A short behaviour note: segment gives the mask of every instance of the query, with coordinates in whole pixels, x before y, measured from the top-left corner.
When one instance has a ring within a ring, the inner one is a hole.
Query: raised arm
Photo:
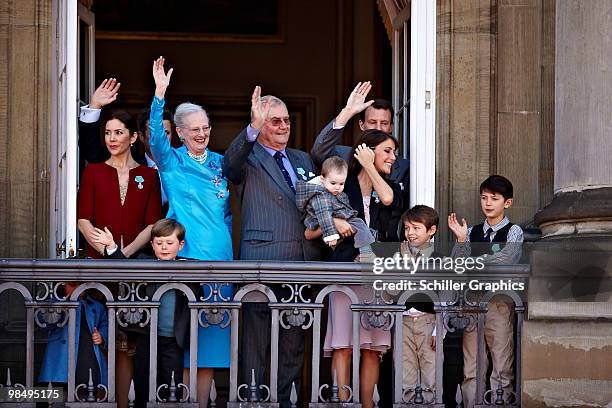
[[[311,150],[311,155],[316,165],[321,166],[324,160],[334,155],[338,155],[347,160],[350,158],[345,153],[347,149],[337,149],[337,146],[341,139],[346,123],[354,116],[368,107],[375,101],[371,100],[365,103],[365,99],[372,87],[369,81],[363,83],[359,82],[351,93],[344,108],[340,112],[319,134],[316,139]]]
[[[448,227],[453,233],[456,239],[456,243],[453,247],[451,254],[451,258],[468,257],[471,255],[471,248],[469,236],[472,228],[468,228],[467,222],[463,217],[460,224],[455,213],[451,213],[448,217]]]
[[[365,101],[367,95],[372,87],[371,82],[367,81],[363,83],[359,82],[349,96],[345,107],[340,112],[335,119],[335,127],[344,127],[349,120],[354,116],[358,114],[374,103],[375,100]]]
[[[261,102],[261,87],[256,86],[253,92],[251,100],[251,122],[233,141],[226,151],[223,160],[223,171],[226,177],[235,184],[240,184],[244,178],[244,174],[248,156],[252,150],[260,130],[264,124],[270,109],[270,101]]]
[[[153,62],[153,77],[156,85],[154,98],[151,105],[149,122],[150,132],[149,144],[154,159],[160,170],[164,170],[177,165],[179,160],[174,156],[172,147],[166,136],[163,124],[163,114],[165,103],[165,93],[169,85],[173,70],[171,67],[166,74],[164,67],[165,59],[161,56]]]
[[[118,93],[121,84],[117,82],[114,77],[109,79],[105,79],[92,95],[89,105],[81,108],[79,124],[79,137],[78,141],[80,149],[89,163],[98,163],[107,160],[110,154],[102,142],[100,137],[99,126],[99,119],[102,108],[116,100]]]
[[[354,156],[361,165],[372,185],[372,188],[377,194],[382,203],[386,206],[393,204],[395,196],[393,189],[383,178],[376,169],[374,163],[375,155],[374,151],[365,144],[361,144],[356,148]]]
[[[320,168],[326,159],[332,156],[337,155],[346,160],[350,154],[350,149],[348,146],[344,146],[345,152],[338,151],[339,144],[345,127],[339,128],[334,128],[334,121],[331,122],[323,128],[317,137],[311,149],[310,154],[314,163]]]

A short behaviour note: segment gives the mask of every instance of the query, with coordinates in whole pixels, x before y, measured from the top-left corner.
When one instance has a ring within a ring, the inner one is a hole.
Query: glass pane
[[[90,41],[89,36],[89,26],[83,21],[79,19],[79,99],[80,107],[88,103],[90,86],[92,78],[89,78],[90,68],[90,63],[89,58],[90,52],[89,45]]]
[[[410,47],[411,41],[411,23],[409,18],[404,24],[403,58],[402,98],[402,122],[403,126],[402,133],[402,155],[407,158],[409,155],[409,131],[410,109],[410,59],[411,51]]]
[[[393,68],[394,78],[394,99],[393,103],[395,108],[394,129],[394,136],[400,141],[400,153],[402,152],[403,140],[403,117],[402,110],[404,95],[403,97],[404,79],[404,35],[403,28],[394,32],[394,64]]]

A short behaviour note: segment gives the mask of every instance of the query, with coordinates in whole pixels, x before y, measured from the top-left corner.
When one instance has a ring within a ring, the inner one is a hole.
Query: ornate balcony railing
[[[278,407],[278,340],[280,330],[296,327],[312,331],[312,371],[310,381],[304,379],[310,392],[300,398],[313,407],[334,407],[343,402],[343,407],[360,407],[359,369],[353,369],[348,400],[340,400],[337,383],[321,384],[320,356],[324,302],[331,292],[342,292],[350,298],[353,321],[353,342],[352,367],[359,367],[359,325],[392,330],[393,348],[393,407],[428,406],[442,408],[443,336],[436,336],[436,392],[429,392],[427,384],[402,384],[402,323],[405,302],[416,293],[426,294],[434,303],[437,331],[477,330],[478,344],[476,406],[521,406],[521,331],[525,307],[524,294],[517,290],[483,291],[472,290],[467,282],[505,282],[527,284],[530,265],[492,266],[460,276],[445,270],[428,270],[415,273],[386,271],[383,275],[375,275],[366,266],[354,263],[290,262],[214,262],[192,261],[171,262],[94,260],[36,260],[2,259],[0,263],[0,295],[9,290],[17,291],[23,297],[27,321],[24,387],[35,387],[34,325],[43,327],[47,324],[68,325],[69,340],[67,401],[69,406],[116,406],[115,347],[115,327],[136,324],[149,327],[151,350],[150,363],[149,404],[162,404],[158,391],[164,387],[170,391],[166,403],[172,406],[196,406],[197,325],[230,325],[231,335],[228,407]],[[75,322],[79,296],[87,289],[95,289],[104,296],[108,315],[108,383],[103,392],[96,393],[89,384],[75,384]],[[169,290],[183,291],[189,300],[190,318],[190,368],[189,384],[158,384],[156,376],[158,311],[161,295]],[[239,316],[241,306],[251,292],[262,292],[267,298],[272,312],[269,384],[238,384]],[[480,357],[485,349],[484,329],[487,305],[494,295],[505,295],[514,303],[516,344],[514,355],[515,388],[511,394],[500,389],[488,391],[483,379],[487,369],[486,360]],[[416,282],[466,282],[464,290],[435,290],[439,288],[401,292],[391,300],[383,291],[374,290],[372,299],[362,303],[349,285],[371,285],[377,280],[387,282],[409,281]],[[62,296],[61,285],[72,281],[81,283],[68,298]],[[207,298],[197,296],[187,284],[207,285]],[[219,287],[226,283],[234,284],[233,298],[223,298]],[[151,298],[145,296],[143,288],[152,283],[161,283]],[[287,295],[279,298],[271,288],[284,288]],[[379,407],[380,396],[375,388],[374,403]],[[292,393],[291,402],[297,407],[297,393]],[[185,390],[182,399],[175,398],[179,389]],[[214,391],[211,395],[211,406],[216,403]],[[456,390],[443,390],[454,395]]]

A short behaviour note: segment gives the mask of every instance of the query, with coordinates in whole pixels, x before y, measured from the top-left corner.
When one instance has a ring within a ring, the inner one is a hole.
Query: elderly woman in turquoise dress
[[[201,260],[233,260],[231,233],[231,215],[227,180],[222,173],[222,164],[223,156],[207,149],[211,128],[207,113],[201,106],[185,103],[178,106],[174,116],[177,132],[184,145],[179,148],[173,148],[167,138],[162,124],[165,92],[169,84],[173,69],[165,73],[163,56],[153,62],[153,75],[156,87],[150,115],[150,145],[169,203],[167,217],[175,219],[184,225],[186,230],[185,244],[179,255],[183,257]],[[222,328],[218,325],[210,325],[206,328],[199,326],[198,337],[198,387],[197,394],[200,407],[206,407],[214,368],[228,368],[230,361],[230,327]],[[222,285],[220,294],[226,299],[231,297],[233,288],[229,285]],[[203,285],[205,297],[210,295],[210,287]],[[185,354],[185,367],[189,366],[188,350]],[[188,384],[186,374],[183,381]]]

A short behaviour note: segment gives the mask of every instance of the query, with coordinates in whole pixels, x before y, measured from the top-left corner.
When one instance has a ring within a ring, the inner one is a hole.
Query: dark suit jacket
[[[174,315],[174,325],[175,337],[178,345],[184,349],[188,349],[190,336],[190,311],[188,305],[188,299],[181,291],[177,291]],[[148,284],[145,289],[145,293],[148,297],[150,301],[155,292],[161,285],[159,282],[152,284]],[[197,299],[202,295],[201,286],[196,284],[187,284],[194,293]],[[120,249],[110,255],[106,255],[106,258],[113,259],[127,259]],[[153,256],[141,254],[134,259],[143,260],[157,259]],[[186,258],[177,258],[177,260],[189,260]],[[142,332],[148,332],[148,327],[142,330]]]
[[[241,232],[239,258],[243,260],[281,260],[296,261],[321,259],[322,244],[320,240],[309,241],[305,239],[301,213],[296,206],[295,194],[288,186],[274,158],[257,142],[248,142],[245,128],[235,139],[225,153],[223,167],[225,175],[237,188],[241,211]],[[286,148],[286,152],[297,176],[301,178],[300,173],[315,174],[316,169],[309,155],[299,150]]]

